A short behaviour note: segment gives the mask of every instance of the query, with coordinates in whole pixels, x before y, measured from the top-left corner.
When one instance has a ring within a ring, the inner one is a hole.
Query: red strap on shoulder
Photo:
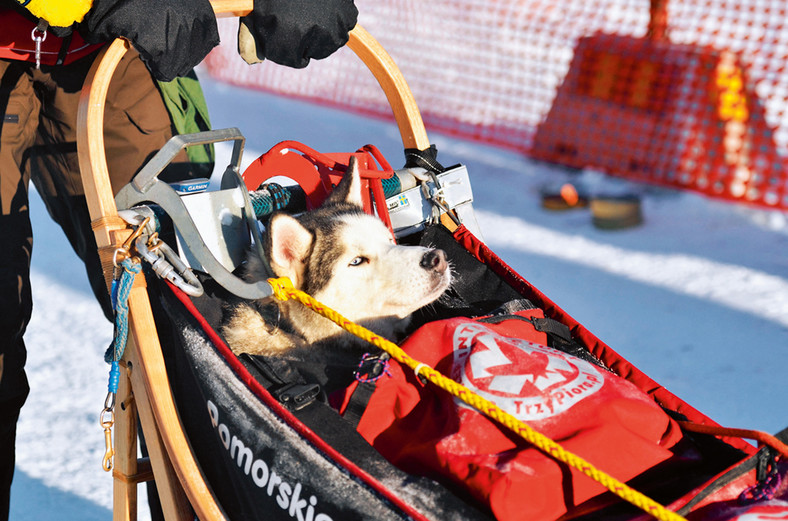
[[[5,59],[35,63],[36,59],[36,47],[33,32],[36,27],[35,23],[12,9],[0,10],[0,58]],[[41,42],[40,61],[42,65],[56,65],[64,45],[68,46],[63,55],[63,64],[68,64],[95,51],[105,44],[88,44],[76,30],[69,38],[60,38],[48,32]]]

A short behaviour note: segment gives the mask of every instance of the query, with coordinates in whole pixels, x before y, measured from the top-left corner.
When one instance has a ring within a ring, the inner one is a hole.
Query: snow
[[[593,171],[575,173],[531,161],[517,154],[440,135],[432,135],[444,164],[464,163],[469,169],[475,197],[474,208],[485,239],[496,253],[596,335],[661,384],[723,425],[776,432],[788,426],[785,373],[788,362],[788,230],[785,213],[754,210],[693,195],[613,180]],[[19,420],[16,475],[12,491],[11,520],[79,520],[110,519],[112,478],[101,469],[105,438],[98,421],[106,393],[107,369],[102,357],[113,331],[91,295],[81,264],[35,195],[30,208],[36,235],[32,269],[34,314],[25,339],[29,351],[28,370],[32,392]],[[245,165],[282,139],[295,139],[323,152],[348,152],[368,143],[376,144],[394,166],[403,162],[399,132],[392,123],[359,117],[327,108],[203,80],[215,128],[237,126],[246,137]],[[624,230],[606,231],[593,227],[588,210],[548,211],[540,207],[540,190],[571,180],[588,192],[633,191],[642,196],[644,225]],[[149,518],[143,495],[140,519]],[[229,157],[229,146],[220,146],[221,158]]]

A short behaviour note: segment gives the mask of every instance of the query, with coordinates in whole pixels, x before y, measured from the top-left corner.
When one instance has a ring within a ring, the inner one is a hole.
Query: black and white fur
[[[273,216],[268,227],[264,250],[276,277],[288,277],[294,285],[344,316],[393,341],[407,326],[414,311],[435,301],[451,284],[451,272],[443,251],[417,246],[402,246],[395,243],[391,234],[381,220],[363,211],[361,182],[356,162],[352,159],[348,171],[322,207],[295,217],[280,212]],[[335,362],[358,356],[359,340],[296,301],[275,303],[244,302],[233,309],[222,333],[234,352],[316,361]],[[245,277],[250,280],[265,278],[265,270],[259,256],[249,255]]]

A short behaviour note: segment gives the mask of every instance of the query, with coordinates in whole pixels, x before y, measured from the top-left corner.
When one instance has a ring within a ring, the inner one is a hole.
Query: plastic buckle
[[[284,406],[290,410],[296,411],[301,409],[312,403],[320,395],[321,389],[320,385],[316,384],[301,384],[291,383],[285,385],[278,389],[272,392],[275,398],[281,402]]]

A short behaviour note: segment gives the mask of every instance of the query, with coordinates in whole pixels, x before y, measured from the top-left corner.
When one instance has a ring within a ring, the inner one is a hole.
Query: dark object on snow
[[[592,216],[592,221],[595,227],[607,230],[628,228],[640,225],[643,221],[641,210],[641,202],[639,196],[632,194],[624,194],[626,195],[606,196],[597,196],[592,199],[590,205]]]

